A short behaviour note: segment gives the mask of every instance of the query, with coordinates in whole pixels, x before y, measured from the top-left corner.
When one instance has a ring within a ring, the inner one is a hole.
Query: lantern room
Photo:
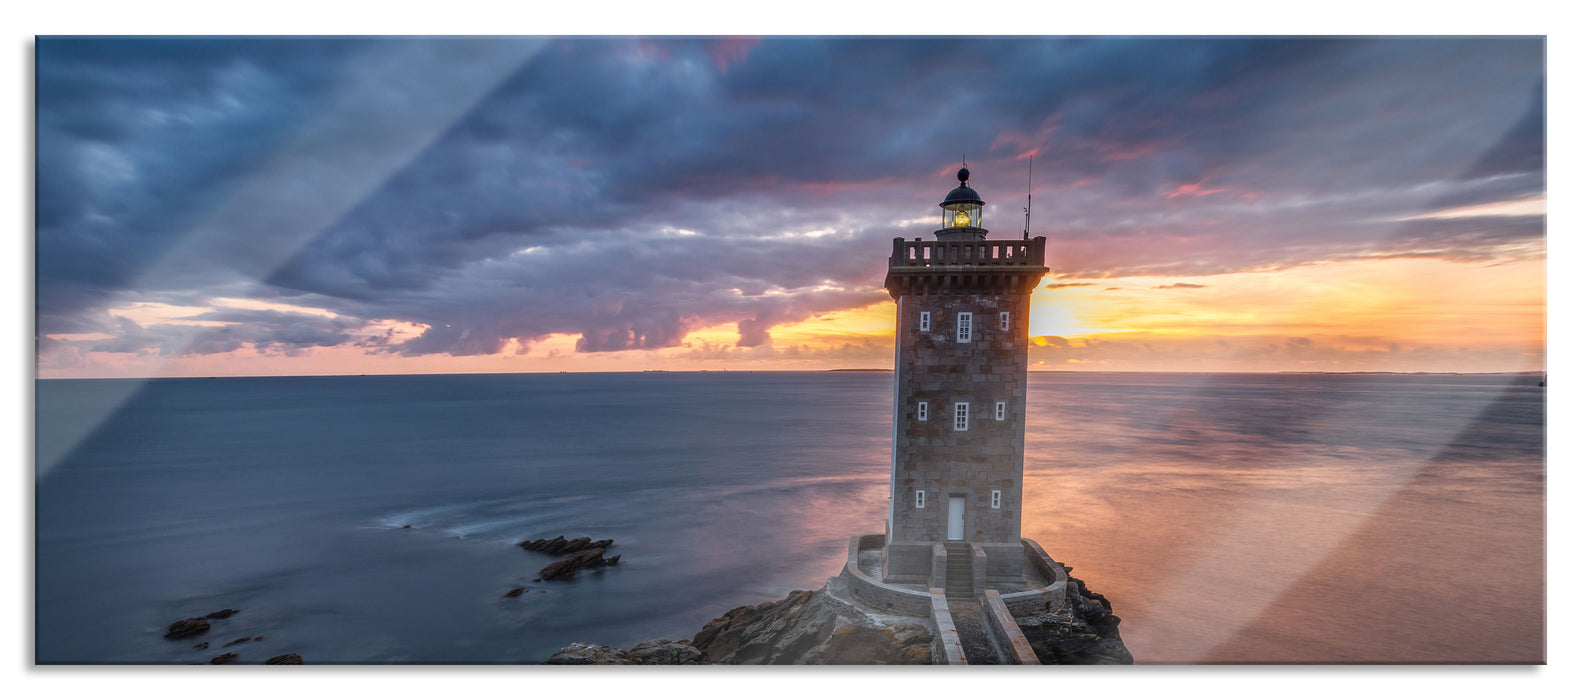
[[[984,239],[987,233],[982,227],[981,217],[984,204],[977,192],[967,185],[970,174],[969,170],[964,167],[957,172],[957,177],[960,182],[959,186],[948,193],[945,199],[939,205],[942,209],[941,229],[935,233],[941,240],[970,238],[977,239]]]

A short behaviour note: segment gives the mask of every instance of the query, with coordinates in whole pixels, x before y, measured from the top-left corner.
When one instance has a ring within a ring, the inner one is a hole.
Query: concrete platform
[[[953,642],[935,653],[947,663],[965,663],[954,623],[944,605],[942,590],[915,583],[886,583],[882,580],[884,537],[881,533],[851,537],[847,562],[840,575],[830,582],[854,603],[880,615],[895,615],[929,619],[940,639],[948,638]],[[1053,561],[1040,545],[1023,537],[1024,560],[1021,584],[999,583],[977,591],[977,601],[986,601],[998,613],[984,616],[991,627],[989,636],[998,648],[997,655],[1008,662],[1037,663],[1014,619],[1059,609],[1066,603],[1068,580],[1065,569]]]

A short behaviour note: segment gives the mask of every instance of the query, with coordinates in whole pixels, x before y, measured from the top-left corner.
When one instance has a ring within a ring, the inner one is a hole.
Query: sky
[[[1049,274],[1034,294],[1029,355],[1032,369],[1186,371],[1525,371],[1546,369],[1545,41],[1541,38],[931,38],[113,39],[40,37],[36,43],[36,368],[40,378],[464,372],[890,368],[896,307],[881,286],[892,237],[930,237],[965,157],[992,238],[1020,238],[1031,163],[1031,235],[1047,236]]]

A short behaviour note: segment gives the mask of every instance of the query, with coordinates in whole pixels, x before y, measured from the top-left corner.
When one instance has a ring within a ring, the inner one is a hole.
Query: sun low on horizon
[[[37,43],[37,374],[40,378],[439,373],[890,369],[897,312],[883,285],[892,238],[930,240],[964,154],[993,240],[1045,236],[1049,271],[1032,296],[1029,364],[1035,370],[1241,372],[1520,372],[1546,369],[1545,47],[1543,38],[1153,39],[796,38],[148,39],[41,37]],[[952,86],[946,102],[929,86]]]

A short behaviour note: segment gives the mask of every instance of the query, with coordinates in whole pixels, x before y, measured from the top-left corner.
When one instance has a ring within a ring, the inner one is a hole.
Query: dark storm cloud
[[[927,236],[933,226],[898,222],[932,216],[964,151],[996,236],[1015,235],[1026,185],[1025,154],[1036,153],[1034,233],[1050,236],[1051,268],[1067,277],[1210,274],[1368,255],[1421,255],[1470,260],[1542,235],[1542,220],[1400,220],[1448,207],[1543,193],[1543,44],[1541,39],[1283,40],[1118,39],[559,39],[519,60],[456,118],[435,129],[420,119],[449,76],[469,76],[486,62],[463,40],[40,40],[38,44],[38,296],[41,333],[83,332],[116,300],[262,281],[272,298],[331,309],[349,319],[392,319],[428,325],[421,337],[373,349],[406,354],[486,354],[553,333],[578,333],[582,351],[667,347],[701,326],[735,323],[742,348],[771,344],[774,326],[877,301],[890,236]],[[226,348],[238,342],[283,349],[349,341],[347,326],[261,315],[212,331],[117,328],[104,346]],[[320,228],[276,241],[267,222],[325,191],[356,196]],[[352,163],[389,133],[422,145],[364,193]],[[253,173],[278,167],[285,151],[292,169],[267,181],[269,207],[215,220]],[[289,150],[326,121],[350,114],[335,147]],[[422,80],[372,82],[367,76],[409,75]],[[196,243],[177,234],[202,221]]]
[[[194,355],[230,352],[250,346],[265,354],[294,355],[307,348],[334,346],[365,339],[354,332],[365,325],[362,320],[343,317],[331,318],[317,315],[263,310],[223,309],[183,319],[200,323],[156,323],[145,327],[125,317],[114,318],[115,338],[81,343],[96,352],[133,353],[153,352],[165,356]]]

